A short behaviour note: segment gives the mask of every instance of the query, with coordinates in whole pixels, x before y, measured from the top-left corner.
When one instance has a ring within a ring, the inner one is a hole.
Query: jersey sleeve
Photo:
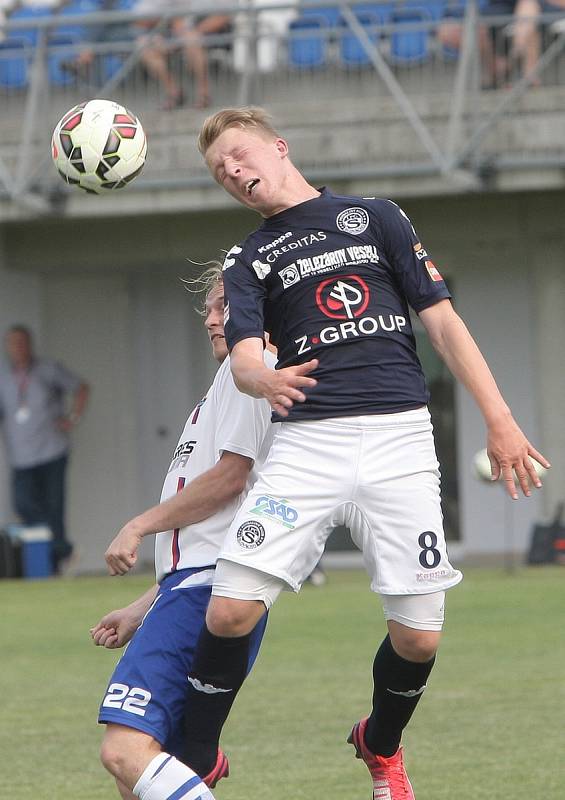
[[[251,265],[246,263],[242,255],[242,248],[237,246],[229,251],[224,262],[223,273],[224,292],[226,300],[225,311],[225,335],[227,344],[230,351],[239,341],[249,338],[264,338],[264,307],[266,295],[265,287],[260,280]]]
[[[218,458],[226,451],[248,457],[254,461],[258,458],[264,441],[271,424],[271,411],[268,402],[263,399],[254,398],[239,391],[236,387],[228,364],[224,374],[223,386],[219,387],[222,394],[218,408],[215,441],[216,454]]]
[[[386,255],[401,289],[412,308],[418,312],[440,301],[452,297],[442,277],[418,237],[410,220],[403,210],[391,200],[379,200],[378,215],[381,229],[380,237],[384,244]]]

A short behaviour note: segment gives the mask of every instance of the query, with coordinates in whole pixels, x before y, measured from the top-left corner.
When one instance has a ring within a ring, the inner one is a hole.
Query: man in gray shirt
[[[47,524],[53,533],[53,564],[55,572],[59,571],[62,562],[70,556],[73,548],[66,536],[64,519],[65,501],[65,474],[70,446],[69,432],[79,421],[88,401],[89,387],[83,380],[54,360],[34,356],[31,331],[22,325],[13,325],[5,334],[6,361],[0,367],[0,419],[2,423],[8,460],[12,474],[12,495],[14,508],[25,525]],[[71,395],[71,403],[68,412],[66,398]]]

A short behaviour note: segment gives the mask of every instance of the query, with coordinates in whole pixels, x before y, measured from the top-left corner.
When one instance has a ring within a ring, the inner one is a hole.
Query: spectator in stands
[[[534,7],[538,0],[490,0],[480,8],[481,19],[478,31],[478,42],[481,55],[483,76],[482,87],[489,89],[504,86],[519,70],[525,74],[531,72],[539,57],[539,37],[536,32],[533,22],[536,13]],[[461,19],[461,6],[448,11],[438,30],[438,39],[448,50],[458,50],[461,46],[463,27]],[[511,26],[489,24],[489,18],[506,16],[512,22]],[[536,85],[540,82],[536,80],[532,84]]]
[[[69,433],[78,424],[88,401],[89,389],[86,383],[61,364],[51,359],[37,357],[34,353],[32,336],[28,328],[22,325],[13,325],[5,335],[6,363],[0,366],[0,414],[12,476],[13,505],[25,525],[43,524],[48,525],[53,535],[54,570],[58,572],[72,553],[73,547],[67,538],[64,521],[65,475],[69,450]],[[65,409],[65,399],[68,394],[72,397],[69,413]]]
[[[181,85],[169,68],[168,59],[169,52],[180,44],[183,50],[188,69],[193,74],[195,85],[193,105],[198,108],[206,108],[210,102],[210,97],[207,48],[204,43],[205,37],[225,33],[230,30],[232,22],[231,16],[218,11],[226,4],[220,0],[209,0],[208,7],[211,13],[204,15],[190,15],[190,0],[139,0],[135,7],[135,11],[140,14],[170,11],[176,9],[183,12],[169,20],[169,28],[173,43],[168,42],[154,31],[141,51],[141,60],[151,75],[159,81],[167,94],[163,110],[172,110],[184,104],[185,98]],[[139,27],[151,30],[157,25],[157,30],[165,28],[154,19],[138,22]]]
[[[118,23],[101,23],[97,25],[85,26],[84,46],[75,58],[61,63],[61,69],[84,78],[88,77],[95,61],[96,52],[95,45],[99,43],[126,41],[134,37],[130,26],[126,21]],[[120,10],[121,0],[99,0],[99,7],[96,11],[105,12]]]

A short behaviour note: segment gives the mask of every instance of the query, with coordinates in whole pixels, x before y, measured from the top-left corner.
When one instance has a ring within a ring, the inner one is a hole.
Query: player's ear
[[[285,139],[280,138],[276,138],[275,145],[282,159],[288,155],[289,149],[288,144]]]

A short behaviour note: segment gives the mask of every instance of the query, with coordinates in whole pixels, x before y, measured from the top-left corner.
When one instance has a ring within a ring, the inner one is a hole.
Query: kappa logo
[[[228,269],[233,266],[237,262],[233,256],[241,254],[242,250],[241,246],[235,245],[228,252],[225,257],[222,269],[224,271]]]
[[[412,689],[405,691],[396,691],[391,689],[387,687],[387,691],[390,693],[408,698],[412,698],[417,696],[423,693],[426,688],[426,684],[418,689]]]
[[[360,207],[351,207],[339,213],[336,219],[337,228],[343,232],[358,235],[362,233],[368,228],[369,222],[369,216],[366,210]]]
[[[258,498],[257,502],[254,508],[249,512],[261,516],[268,516],[293,531],[295,526],[294,524],[298,518],[298,514],[297,510],[289,505],[287,499],[277,499],[267,495]]]
[[[191,677],[189,674],[187,677],[188,681],[197,691],[202,692],[206,694],[227,693],[233,691],[232,689],[217,688],[211,684],[206,683],[202,684],[199,679]]]
[[[237,540],[240,546],[246,549],[256,549],[262,544],[265,538],[265,530],[262,524],[253,520],[248,520],[241,525],[237,532]]]
[[[262,280],[270,274],[271,270],[271,266],[258,260],[254,260],[252,263],[252,266],[258,278]]]
[[[267,252],[275,248],[281,244],[287,239],[293,235],[293,231],[288,231],[283,234],[274,240],[269,243],[258,248],[258,252],[261,253]]]
[[[281,270],[279,274],[284,288],[288,288],[301,280],[300,274],[295,264],[292,264]]]

